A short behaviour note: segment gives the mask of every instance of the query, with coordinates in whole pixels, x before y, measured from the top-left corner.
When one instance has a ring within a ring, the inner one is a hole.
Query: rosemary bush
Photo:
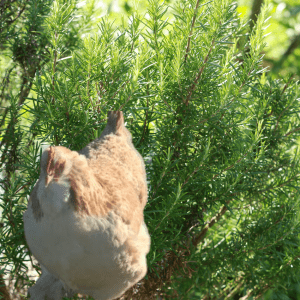
[[[26,200],[39,175],[39,161],[42,143],[64,146],[77,151],[100,135],[105,125],[107,110],[122,110],[136,147],[145,159],[149,184],[149,198],[144,217],[152,239],[151,250],[147,257],[149,270],[146,278],[135,287],[128,291],[123,299],[200,299],[280,299],[294,298],[300,288],[298,282],[300,266],[299,236],[300,230],[298,217],[299,205],[299,85],[290,78],[282,81],[269,79],[263,65],[264,29],[267,24],[268,6],[264,6],[253,29],[249,35],[249,25],[237,16],[236,5],[229,0],[202,1],[198,0],[178,0],[171,8],[157,0],[149,0],[147,14],[143,16],[135,10],[117,26],[105,16],[97,22],[97,29],[89,28],[86,20],[92,13],[78,23],[78,8],[73,0],[52,2],[41,31],[47,40],[41,67],[37,69],[32,89],[32,96],[28,96],[26,103],[19,107],[15,96],[11,96],[5,125],[14,119],[14,131],[6,131],[17,146],[18,160],[11,160],[2,154],[4,165],[11,163],[11,173],[6,172],[1,184],[6,187],[0,203],[3,209],[1,236],[2,264],[18,265],[16,276],[25,276],[23,262],[27,249],[23,233],[22,214],[27,204]]]

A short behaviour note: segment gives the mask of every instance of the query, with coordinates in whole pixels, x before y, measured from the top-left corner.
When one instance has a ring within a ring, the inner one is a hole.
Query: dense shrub
[[[26,253],[26,244],[23,237],[22,216],[30,192],[38,176],[41,143],[65,146],[73,150],[78,150],[100,135],[104,127],[107,110],[123,110],[135,145],[146,161],[149,186],[149,197],[145,212],[145,218],[152,240],[151,250],[148,256],[149,275],[126,295],[127,299],[157,299],[159,294],[162,298],[183,299],[257,299],[261,297],[296,296],[299,273],[299,223],[298,219],[299,201],[299,86],[289,77],[286,81],[270,80],[261,65],[264,45],[263,30],[267,16],[267,4],[262,10],[251,34],[247,34],[249,28],[237,16],[235,4],[228,0],[202,2],[194,0],[178,0],[172,9],[156,0],[150,0],[147,14],[143,16],[133,10],[129,18],[117,26],[104,17],[97,23],[99,31],[80,27],[76,22],[78,7],[71,1],[55,1],[43,20],[42,33],[46,40],[43,55],[43,62],[36,70],[32,93],[22,105],[11,95],[6,118],[6,130],[1,133],[2,166],[5,176],[1,183],[5,188],[0,203],[3,208],[3,227],[1,231],[1,249],[4,264],[15,262],[19,277],[22,272],[22,261]],[[14,151],[7,155],[5,145],[14,145]],[[172,22],[165,17],[168,11],[173,17]],[[21,122],[25,111],[26,121]]]

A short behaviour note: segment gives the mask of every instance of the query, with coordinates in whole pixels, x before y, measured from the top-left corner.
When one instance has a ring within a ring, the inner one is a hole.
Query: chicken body
[[[29,290],[32,300],[43,300],[46,296],[52,300],[58,300],[65,296],[71,296],[78,292],[92,296],[98,300],[114,299],[120,296],[129,288],[145,276],[147,269],[146,257],[150,247],[150,237],[143,216],[143,210],[147,200],[147,189],[145,168],[142,158],[133,146],[130,133],[124,126],[123,116],[121,112],[110,112],[107,125],[100,138],[94,141],[78,153],[61,146],[47,148],[42,155],[40,177],[31,194],[27,210],[24,214],[24,227],[26,239],[30,249],[42,266],[43,274],[34,287]]]

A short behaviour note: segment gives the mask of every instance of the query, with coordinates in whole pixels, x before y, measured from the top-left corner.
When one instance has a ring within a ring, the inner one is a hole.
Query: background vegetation
[[[299,88],[297,81],[300,73],[299,46],[299,3],[290,1],[271,1],[263,6],[263,1],[236,3],[224,0],[204,1],[194,0],[125,2],[100,2],[20,0],[0,2],[0,74],[1,78],[0,165],[2,171],[0,205],[2,209],[0,239],[2,275],[11,264],[17,287],[31,285],[24,262],[29,252],[24,238],[22,215],[27,205],[27,199],[39,174],[39,160],[43,144],[62,145],[77,151],[100,134],[104,127],[108,110],[123,110],[136,147],[145,158],[149,183],[149,202],[144,213],[152,241],[151,251],[148,256],[149,273],[143,281],[125,295],[123,299],[257,299],[300,299],[299,270],[300,249],[299,244]],[[11,299],[4,285],[1,291],[5,299]],[[271,14],[273,19],[265,21]]]

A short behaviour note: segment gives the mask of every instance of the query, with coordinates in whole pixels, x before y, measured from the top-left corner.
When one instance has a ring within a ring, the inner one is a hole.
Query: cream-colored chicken
[[[34,286],[29,289],[30,299],[37,300],[51,299],[56,300],[79,293],[90,295],[99,300],[114,299],[120,296],[129,288],[145,276],[147,271],[146,256],[149,251],[150,239],[143,217],[143,210],[147,200],[147,189],[145,167],[141,155],[137,152],[132,143],[131,135],[124,125],[123,112],[108,112],[108,123],[100,138],[92,142],[79,152],[73,151],[61,146],[50,147],[43,152],[41,160],[41,171],[40,176],[30,196],[28,208],[24,214],[24,227],[26,239],[30,250],[42,266],[42,275]]]

